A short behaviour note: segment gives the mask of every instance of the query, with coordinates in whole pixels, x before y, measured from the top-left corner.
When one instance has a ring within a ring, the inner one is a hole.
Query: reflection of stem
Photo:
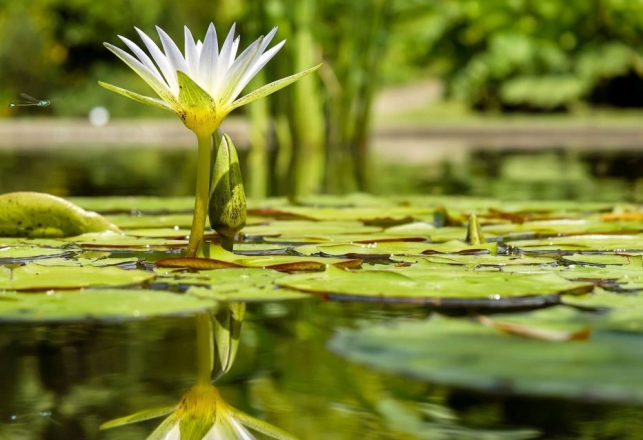
[[[209,195],[211,156],[211,139],[210,135],[205,136],[201,135],[197,135],[198,141],[198,156],[196,186],[196,193],[193,219],[187,252],[187,256],[191,257],[195,256],[198,246],[203,239]]]
[[[197,338],[196,344],[197,352],[197,384],[209,384],[213,365],[213,346],[214,342],[212,338],[213,335],[211,323],[211,319],[208,313],[201,313],[196,316]]]

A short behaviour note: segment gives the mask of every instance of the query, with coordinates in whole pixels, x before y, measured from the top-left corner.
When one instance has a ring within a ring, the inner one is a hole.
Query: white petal
[[[139,29],[135,28],[151,55],[165,78],[166,81],[175,95],[178,95],[178,83],[176,78],[176,74],[167,58],[152,39]]]
[[[268,51],[260,56],[258,60],[250,67],[245,72],[242,77],[236,85],[232,93],[231,98],[233,100],[237,97],[254,77],[274,56],[282,48],[286,41],[287,40],[283,40]]]
[[[147,54],[141,49],[133,42],[127,38],[119,35],[118,37],[123,41],[142,63],[161,81],[165,81],[160,73],[157,68]]]
[[[199,82],[206,91],[210,92],[211,90],[210,86],[217,67],[219,55],[217,36],[215,27],[213,23],[210,23],[200,54],[199,69]]]
[[[263,37],[262,37],[249,46],[234,62],[230,69],[225,74],[225,81],[221,84],[222,88],[219,92],[221,100],[224,101],[233,100],[235,96],[231,96],[240,80],[243,78],[246,71],[251,68],[261,54],[261,48],[263,40]]]
[[[189,29],[185,25],[184,29],[185,49],[185,55],[186,63],[188,67],[188,74],[193,78],[198,78],[199,53],[193,37]]]
[[[221,48],[217,65],[210,80],[210,86],[213,93],[220,88],[220,84],[224,81],[224,75],[231,63],[230,59],[234,59],[234,55],[232,55],[234,43],[234,35],[236,27],[236,22],[231,27],[231,28]],[[234,49],[234,53],[236,54],[236,49]],[[237,41],[237,47],[238,45],[238,39]]]
[[[171,428],[173,429],[170,430],[161,437],[160,440],[180,440],[181,438],[180,425],[181,424],[177,423]]]
[[[119,48],[108,43],[104,43],[105,47],[116,55],[141,77],[165,102],[173,102],[173,93],[165,82],[162,82],[154,76],[154,75],[148,68],[135,58],[133,56]]]
[[[184,58],[182,54],[174,42],[165,31],[163,31],[160,27],[156,26],[156,29],[159,35],[165,54],[171,63],[174,71],[179,70],[187,73],[187,66]]]

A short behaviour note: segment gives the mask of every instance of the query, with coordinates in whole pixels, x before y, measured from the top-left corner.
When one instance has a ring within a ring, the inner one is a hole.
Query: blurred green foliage
[[[183,24],[200,34],[213,19],[220,30],[237,21],[245,43],[273,25],[280,25],[280,36],[292,38],[285,50],[312,59],[323,59],[332,68],[323,73],[322,99],[331,99],[341,88],[350,91],[369,85],[380,68],[386,82],[405,81],[428,75],[445,79],[452,97],[463,100],[480,109],[529,110],[568,109],[581,102],[640,107],[643,103],[643,0],[453,0],[435,1],[407,0],[366,0],[355,2],[344,0],[236,0],[187,0],[180,2],[168,0],[113,0],[98,2],[87,0],[33,0],[26,2],[0,0],[0,101],[12,100],[20,90],[36,96],[61,96],[66,104],[52,107],[51,111],[64,115],[80,115],[97,102],[108,105],[115,115],[141,115],[140,106],[125,104],[94,86],[98,77],[117,77],[125,87],[136,81],[133,75],[125,75],[122,68],[100,44],[104,41],[115,42],[117,33],[136,39],[134,25],[152,33],[154,25],[160,25],[174,36],[181,36]],[[286,71],[291,63],[282,58],[274,61],[271,73]],[[334,109],[357,107],[369,104],[358,101]],[[376,47],[388,46],[385,54]]]
[[[399,65],[416,66],[445,79],[452,97],[463,100],[480,109],[521,110],[560,110],[569,109],[581,102],[622,106],[641,106],[643,102],[643,59],[641,49],[643,45],[643,0],[451,0],[427,2],[409,0],[395,2],[397,18],[390,49],[395,62],[386,64],[388,76],[395,75]]]

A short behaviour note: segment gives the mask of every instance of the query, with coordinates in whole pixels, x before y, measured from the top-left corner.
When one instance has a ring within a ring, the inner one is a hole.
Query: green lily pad
[[[69,255],[73,255],[72,251],[57,249],[30,246],[28,247],[0,247],[0,264],[23,262],[36,260],[47,259]]]
[[[8,322],[49,322],[94,320],[105,321],[140,319],[163,315],[175,315],[192,314],[212,308],[217,305],[214,301],[201,299],[193,296],[172,294],[164,292],[143,290],[83,290],[49,294],[31,294],[7,293],[0,295],[0,321]]]
[[[402,255],[443,254],[488,254],[495,251],[496,247],[496,243],[488,243],[477,245],[470,245],[463,242],[455,241],[441,243],[403,242],[390,242],[368,243],[364,244],[352,243],[325,244],[307,245],[297,247],[293,250],[303,255],[311,255],[316,254],[328,256],[347,256],[359,258],[362,256],[379,256],[384,257]]]
[[[590,234],[629,234],[643,232],[643,222],[638,221],[634,222],[605,222],[595,218],[582,219],[564,219],[497,225],[487,226],[484,230],[486,234],[500,236],[527,234],[545,236],[560,236]]]
[[[156,282],[170,285],[188,287],[187,293],[201,297],[225,301],[253,302],[260,301],[273,301],[309,298],[311,296],[295,291],[275,286],[274,281],[286,275],[277,271],[266,269],[238,268],[229,269],[207,270],[194,273],[175,273],[168,276],[158,277]]]
[[[35,291],[73,289],[90,287],[123,286],[139,284],[151,279],[155,276],[153,272],[137,270],[126,270],[115,267],[101,267],[83,266],[79,267],[59,266],[45,266],[34,263],[30,263],[16,268],[0,267],[0,290],[12,290]]]
[[[607,330],[630,332],[643,333],[643,296],[640,294],[617,294],[600,290],[592,294],[565,298],[565,303],[585,307],[594,307],[607,310],[593,324],[595,327]]]
[[[108,219],[122,229],[165,228],[183,228],[188,229],[191,227],[192,219],[192,214],[168,214],[166,215],[111,215],[107,216]]]
[[[505,306],[501,300],[506,299],[539,295],[577,294],[591,291],[594,286],[590,283],[571,282],[554,274],[535,275],[508,274],[500,272],[459,272],[455,274],[450,270],[408,271],[372,270],[350,271],[330,267],[324,272],[318,273],[290,275],[275,281],[277,285],[339,299],[367,299],[383,301],[410,302],[445,307],[464,307],[468,304],[483,307]]]
[[[643,346],[638,335],[625,335],[608,332],[595,332],[590,341],[550,342],[511,336],[474,322],[443,318],[434,318],[427,321],[406,322],[342,331],[331,342],[331,348],[349,359],[391,372],[399,373],[438,383],[497,392],[609,401],[643,402],[643,383],[640,379],[640,367],[643,363]]]
[[[84,248],[108,249],[112,248],[145,249],[155,249],[182,248],[187,245],[187,240],[182,240],[158,238],[135,237],[122,234],[106,233],[94,233],[90,234],[85,234],[67,239],[70,243],[74,243]]]
[[[124,213],[137,212],[191,212],[194,206],[194,197],[163,197],[141,196],[128,196],[126,197],[76,197],[70,198],[70,201],[77,204],[85,209],[103,213],[113,213],[120,212]]]
[[[553,265],[557,260],[547,257],[514,256],[481,254],[483,255],[463,255],[453,254],[451,255],[432,255],[420,258],[429,263],[455,265],[463,265],[475,267],[502,267],[516,265]],[[417,257],[397,257],[396,261],[417,261]]]
[[[246,236],[270,236],[293,237],[323,236],[333,234],[363,234],[381,232],[383,228],[372,226],[364,226],[361,222],[345,221],[326,221],[322,222],[302,221],[273,221],[262,225],[247,226],[242,230],[242,234]]]
[[[608,252],[618,254],[643,254],[643,234],[635,235],[587,235],[564,237],[559,237],[537,240],[531,240],[515,241],[507,243],[508,248],[511,252],[538,253],[568,254],[579,253],[591,253]]]
[[[204,248],[203,254],[204,258],[167,258],[157,261],[156,264],[161,267],[182,267],[196,269],[218,269],[232,267],[263,268],[268,268],[287,272],[294,271],[319,271],[330,265],[355,268],[361,266],[361,260],[357,259],[331,258],[304,256],[272,255],[240,255],[224,250],[220,245],[209,245]]]

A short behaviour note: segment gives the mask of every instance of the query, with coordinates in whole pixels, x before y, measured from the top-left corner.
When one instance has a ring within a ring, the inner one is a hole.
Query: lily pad
[[[49,322],[94,320],[105,321],[139,319],[162,315],[177,315],[190,314],[216,307],[215,301],[201,299],[193,296],[172,294],[164,292],[143,290],[84,290],[49,294],[32,294],[8,293],[0,295],[0,321],[21,322]]]
[[[231,267],[266,268],[287,272],[294,271],[316,271],[323,270],[328,265],[355,268],[361,265],[360,259],[325,258],[321,257],[276,255],[240,255],[225,250],[216,244],[205,247],[204,258],[167,258],[157,261],[156,265],[162,267],[179,267],[198,269],[217,269]]]
[[[638,335],[626,335],[600,331],[593,334],[590,341],[561,343],[527,339],[512,336],[474,322],[443,318],[434,318],[427,321],[406,322],[342,331],[331,341],[331,348],[349,359],[391,372],[399,373],[438,383],[502,393],[528,394],[601,401],[643,402],[643,383],[640,379],[640,366],[643,362],[643,346]]]
[[[192,214],[168,214],[166,215],[113,215],[107,216],[108,219],[122,229],[164,228],[184,228],[189,229],[191,226],[192,218]]]
[[[187,240],[181,240],[161,238],[134,237],[129,235],[109,233],[93,233],[81,235],[67,239],[70,243],[74,243],[83,248],[100,249],[114,249],[118,248],[137,249],[157,249],[182,248],[187,245]]]
[[[71,289],[76,289],[90,287],[123,286],[139,284],[151,279],[155,276],[153,272],[137,270],[126,270],[115,267],[101,267],[83,266],[79,267],[59,266],[45,266],[34,263],[30,263],[16,268],[0,267],[0,290],[37,291]]]
[[[307,245],[294,248],[294,251],[304,255],[342,256],[346,257],[357,258],[368,256],[377,256],[384,257],[401,255],[444,254],[488,254],[495,251],[496,247],[496,243],[488,243],[477,245],[470,245],[463,242],[454,241],[443,243],[399,242],[386,242],[359,244],[360,243],[348,243]]]
[[[325,272],[319,273],[291,275],[277,280],[275,284],[300,291],[314,293],[338,299],[367,299],[391,302],[407,302],[446,307],[465,307],[469,305],[477,307],[504,307],[503,299],[526,297],[539,295],[546,296],[553,296],[552,302],[556,302],[558,294],[578,294],[591,291],[594,286],[590,283],[572,282],[553,274],[537,275],[508,274],[499,272],[459,272],[455,274],[449,270],[416,271],[403,273],[398,271],[372,270],[350,271],[329,267]]]
[[[300,221],[272,221],[262,225],[246,226],[241,233],[246,236],[271,236],[294,237],[323,236],[333,234],[361,234],[381,232],[383,228],[372,226],[365,226],[361,223],[348,221],[328,221],[322,222]]]
[[[593,326],[603,329],[617,331],[643,333],[643,297],[639,294],[631,295],[617,294],[598,290],[598,291],[592,294],[566,298],[565,303],[583,307],[598,308],[605,310],[599,319],[593,322]]]
[[[157,278],[156,282],[188,288],[187,293],[201,297],[225,301],[273,301],[309,298],[311,296],[285,288],[278,288],[273,282],[286,275],[277,271],[266,269],[238,268],[231,269],[207,270],[194,273],[177,273],[167,276]]]
[[[78,197],[70,198],[71,201],[86,209],[104,213],[113,213],[152,212],[156,213],[167,212],[191,212],[194,205],[194,197],[163,197],[141,196],[128,196],[126,197]]]
[[[587,235],[564,237],[559,237],[537,240],[531,240],[515,241],[507,243],[509,251],[515,253],[544,253],[561,254],[588,253],[603,253],[608,252],[616,254],[643,254],[643,234],[635,235]]]
[[[0,247],[0,264],[15,263],[25,262],[44,259],[48,259],[65,256],[69,256],[74,254],[74,252],[66,250],[30,246],[26,247]]]

